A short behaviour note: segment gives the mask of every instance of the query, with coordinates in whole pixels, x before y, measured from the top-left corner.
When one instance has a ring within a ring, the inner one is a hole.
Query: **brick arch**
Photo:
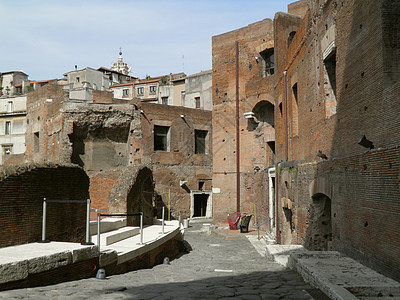
[[[274,127],[274,112],[275,108],[274,104],[269,101],[263,100],[261,101],[260,101],[253,107],[252,111],[255,115],[258,121],[264,123],[268,124]]]

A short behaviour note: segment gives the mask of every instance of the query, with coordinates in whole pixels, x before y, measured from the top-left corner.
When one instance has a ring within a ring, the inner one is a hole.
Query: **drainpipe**
[[[285,122],[285,155],[286,161],[288,161],[289,147],[288,143],[289,143],[288,124],[288,117],[287,90],[287,72],[286,69],[283,73],[284,79],[284,104],[285,112],[284,116]]]
[[[235,59],[236,69],[236,178],[236,184],[237,202],[236,204],[237,212],[240,212],[240,144],[239,139],[240,135],[239,124],[239,45],[237,40],[236,42],[236,55]]]
[[[279,192],[279,188],[278,184],[279,182],[278,178],[279,174],[279,164],[276,165],[275,174],[275,216],[275,227],[276,233],[275,231],[276,242],[279,243],[281,238],[279,232],[280,221],[278,218],[278,214],[279,212],[278,207],[278,203],[279,195],[278,197]]]

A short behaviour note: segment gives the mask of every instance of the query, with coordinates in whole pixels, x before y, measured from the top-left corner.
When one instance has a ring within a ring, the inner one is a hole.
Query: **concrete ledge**
[[[104,233],[100,235],[100,245],[103,246],[107,246],[136,235],[140,233],[140,229],[139,227],[127,226],[128,227],[119,228],[119,229]],[[91,240],[93,243],[97,243],[97,234],[92,236],[91,235]]]
[[[320,252],[316,251],[306,251],[304,252],[291,254],[289,260],[289,267],[295,270],[302,276],[304,280],[322,291],[333,300],[346,300],[359,299],[360,296],[371,297],[378,296],[379,292],[382,296],[386,291],[392,291],[392,297],[395,291],[399,291],[398,296],[400,296],[400,283],[399,283],[376,272],[348,257],[343,256],[339,252],[333,251]]]
[[[118,256],[117,251],[110,249],[103,251],[100,253],[99,260],[99,267],[103,267],[107,265],[114,264],[114,263],[116,264],[118,260]]]
[[[28,275],[28,261],[26,260],[25,260],[17,262],[0,265],[0,284],[12,281],[15,281],[25,279]]]
[[[150,241],[146,241],[143,245],[138,245],[138,248],[131,251],[128,251],[121,253],[118,254],[118,259],[117,264],[121,264],[127,261],[129,261],[137,257],[158,247],[167,241],[173,238],[177,235],[181,233],[180,229],[178,228],[177,228],[172,231],[170,231],[161,236],[156,239]]]
[[[306,251],[302,245],[266,245],[265,256],[286,267],[289,267],[289,259],[290,255],[300,253]]]
[[[101,220],[101,233],[103,233],[118,229],[126,226],[126,218],[122,218],[110,217],[111,218],[106,218]],[[97,221],[91,221],[90,224],[90,235],[97,235]]]

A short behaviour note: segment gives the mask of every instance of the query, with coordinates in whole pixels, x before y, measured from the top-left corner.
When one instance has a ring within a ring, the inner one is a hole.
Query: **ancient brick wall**
[[[264,51],[273,51],[274,46],[273,37],[273,22],[269,18],[240,29],[212,37],[213,74],[213,186],[220,189],[220,193],[213,194],[213,201],[214,223],[226,225],[226,215],[237,210],[236,171],[236,68],[235,60],[236,54],[236,42],[238,42],[239,54],[239,89],[240,175],[240,211],[252,214],[256,213],[262,222],[268,215],[268,180],[267,173],[268,167],[274,165],[274,150],[275,138],[273,114],[275,109],[274,104],[274,92],[272,84],[276,75],[272,72],[268,74],[263,56]],[[243,114],[247,112],[253,112],[258,119],[246,119]],[[251,227],[254,221],[253,217]]]
[[[26,140],[26,158],[28,162],[61,161],[58,159],[61,155],[62,145],[61,131],[63,124],[62,120],[59,118],[61,105],[64,98],[64,93],[61,85],[52,84],[48,84],[33,92],[27,94],[27,126],[25,138]]]
[[[157,199],[156,203],[159,213],[162,206],[171,206],[171,218],[177,218],[180,211],[183,218],[190,217],[191,191],[200,189],[199,185],[203,184],[201,189],[211,194],[212,164],[212,150],[211,111],[172,106],[144,103],[140,103],[138,109],[142,112],[139,120],[134,120],[131,127],[130,152],[130,165],[151,164],[155,186],[155,190]],[[168,149],[164,151],[154,150],[154,131],[156,126],[169,127],[168,136]],[[196,130],[207,131],[205,139],[205,153],[196,153]],[[182,187],[180,181],[188,181]]]
[[[0,169],[1,174],[0,185],[0,230],[1,236],[0,243],[1,247],[34,242],[41,239],[42,227],[43,198],[58,200],[85,200],[89,198],[88,190],[89,180],[85,172],[80,167],[58,165],[38,164],[36,165],[22,165]],[[47,217],[46,238],[55,241],[80,242],[85,241],[86,204],[75,204],[47,203]]]
[[[396,279],[400,279],[399,261],[395,254],[399,252],[398,215],[398,184],[399,180],[398,163],[399,120],[400,107],[396,104],[399,94],[398,52],[400,48],[397,38],[400,7],[391,1],[329,1],[310,1],[310,11],[299,26],[290,46],[277,67],[279,75],[276,86],[276,106],[282,105],[282,114],[278,110],[276,115],[276,136],[278,161],[287,161],[279,164],[278,187],[278,241],[282,243],[301,243],[312,249],[331,249],[338,250]],[[357,143],[363,135],[373,142],[376,150],[368,150]],[[287,47],[277,39],[274,44],[279,54]],[[275,19],[276,27],[285,22],[280,15]],[[333,78],[329,70],[334,60],[335,70]],[[327,157],[317,157],[318,149]]]
[[[398,280],[400,276],[400,260],[398,256],[400,249],[400,236],[397,229],[400,225],[399,213],[400,209],[398,201],[400,194],[398,187],[400,152],[399,147],[374,150],[358,155],[318,163],[306,164],[285,163],[279,167],[278,188],[279,201],[278,206],[279,220],[278,224],[279,242],[285,244],[304,244],[308,249],[321,250],[337,250],[381,272]],[[326,196],[330,201],[330,215],[326,214],[330,221],[326,220],[322,227],[332,226],[330,230],[316,229],[315,224],[318,220],[312,213],[319,204],[317,199],[321,196]],[[314,246],[321,245],[321,239],[326,240],[328,248],[323,249]],[[330,237],[327,232],[331,232]]]

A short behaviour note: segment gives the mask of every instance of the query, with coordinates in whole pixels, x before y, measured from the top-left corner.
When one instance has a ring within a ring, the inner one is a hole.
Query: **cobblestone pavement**
[[[57,285],[0,292],[0,299],[124,299],[275,299],[314,299],[304,290],[312,288],[304,283],[299,275],[260,255],[246,238],[236,236],[229,238],[213,233],[209,234],[199,231],[201,223],[192,225],[185,233],[185,238],[193,250],[171,261],[170,265],[158,265],[151,269],[138,270],[124,274],[111,276],[103,280],[94,278],[58,284]]]

